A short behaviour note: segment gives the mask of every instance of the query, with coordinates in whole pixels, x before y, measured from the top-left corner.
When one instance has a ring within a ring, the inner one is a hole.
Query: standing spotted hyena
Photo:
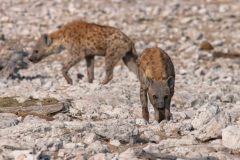
[[[58,30],[49,34],[44,34],[37,42],[33,49],[33,53],[28,59],[34,63],[38,62],[42,59],[54,53],[59,52],[63,48],[67,49],[68,53],[68,57],[65,59],[62,70],[62,73],[68,83],[72,85],[72,79],[68,76],[68,72],[70,68],[83,59],[86,59],[88,80],[91,84],[94,77],[94,56],[105,56],[105,77],[101,83],[104,84],[108,83],[113,77],[113,71],[114,67],[121,58],[129,69],[135,73],[137,73],[137,66],[136,62],[137,58],[137,54],[133,43],[128,36],[127,36],[122,32],[119,29],[108,26],[104,26],[86,22],[80,21],[74,21],[67,24]]]
[[[140,98],[142,106],[142,112],[143,118],[147,121],[149,121],[148,102],[147,94],[150,100],[150,101],[154,108],[155,112],[155,120],[159,122],[165,119],[169,120],[171,115],[170,110],[170,105],[171,99],[174,94],[175,77],[175,73],[173,64],[170,58],[164,51],[159,48],[148,48],[143,51],[142,55],[138,58],[138,75],[140,82]]]

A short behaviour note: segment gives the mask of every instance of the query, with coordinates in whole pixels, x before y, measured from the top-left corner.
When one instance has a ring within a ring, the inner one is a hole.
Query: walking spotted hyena
[[[148,48],[143,51],[142,55],[138,58],[138,75],[140,82],[140,98],[142,106],[142,115],[145,120],[149,122],[148,101],[147,94],[150,100],[150,101],[154,108],[155,112],[155,120],[159,122],[165,119],[169,120],[171,115],[170,110],[170,105],[171,99],[174,94],[175,76],[174,66],[170,58],[162,49],[158,48]]]
[[[98,25],[93,23],[89,23],[82,21],[74,21],[67,24],[58,30],[49,34],[43,34],[39,39],[33,49],[33,53],[28,59],[34,63],[36,63],[44,58],[54,53],[60,52],[61,48],[67,49],[68,53],[68,58],[64,62],[62,70],[62,73],[68,83],[73,84],[72,79],[68,76],[68,72],[70,68],[83,59],[87,60],[86,61],[87,67],[88,83],[92,83],[94,78],[94,56],[105,56],[105,78],[101,82],[101,84],[107,84],[113,77],[113,71],[114,67],[121,58],[129,69],[135,73],[137,73],[137,66],[136,62],[137,58],[137,54],[134,45],[130,38],[118,29],[113,27],[107,26]]]

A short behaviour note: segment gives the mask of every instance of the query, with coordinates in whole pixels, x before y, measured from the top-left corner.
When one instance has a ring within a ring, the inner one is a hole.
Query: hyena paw
[[[106,79],[103,80],[99,83],[103,85],[104,85],[108,83],[110,80]]]
[[[73,85],[73,80],[71,79],[66,79],[66,80],[68,84]]]

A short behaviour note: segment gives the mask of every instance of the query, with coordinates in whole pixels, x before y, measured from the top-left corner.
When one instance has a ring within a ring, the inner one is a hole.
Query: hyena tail
[[[131,71],[137,75],[138,73],[138,69],[137,62],[138,56],[136,50],[134,46],[134,45],[133,43],[131,48],[125,55],[122,59],[123,59],[123,61],[125,64],[129,69]]]

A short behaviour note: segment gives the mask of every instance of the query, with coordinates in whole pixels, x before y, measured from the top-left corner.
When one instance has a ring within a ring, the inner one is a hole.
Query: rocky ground
[[[158,46],[165,50],[171,57],[174,63],[176,71],[176,85],[175,94],[172,100],[171,110],[173,115],[172,120],[156,123],[153,119],[153,108],[149,105],[151,119],[149,124],[145,123],[141,117],[141,107],[139,97],[139,83],[136,76],[132,73],[121,63],[114,69],[114,79],[107,85],[98,84],[104,75],[103,58],[96,59],[95,81],[91,84],[87,83],[85,61],[70,70],[70,74],[74,81],[72,86],[67,84],[61,73],[62,60],[66,56],[65,52],[51,56],[37,64],[28,63],[28,69],[20,70],[15,77],[6,79],[9,75],[5,73],[1,75],[0,86],[0,97],[13,97],[20,103],[30,98],[35,99],[54,98],[61,102],[71,102],[66,112],[55,114],[51,122],[42,117],[30,115],[23,117],[10,113],[0,113],[0,160],[15,159],[19,160],[36,159],[46,160],[51,159],[93,159],[118,159],[122,160],[135,159],[207,159],[234,160],[240,159],[240,58],[228,58],[232,53],[240,54],[240,0],[201,0],[197,1],[179,0],[168,1],[164,0],[139,1],[135,0],[101,0],[97,1],[89,0],[57,0],[53,1],[35,0],[1,0],[0,11],[0,49],[1,55],[10,52],[30,53],[36,39],[43,33],[49,33],[65,23],[75,19],[81,19],[119,28],[133,39],[139,55],[144,48]],[[205,40],[211,43],[214,49],[210,51],[200,50],[200,44]],[[224,53],[224,58],[213,58],[214,51]],[[85,75],[82,79],[77,78],[78,73]]]

